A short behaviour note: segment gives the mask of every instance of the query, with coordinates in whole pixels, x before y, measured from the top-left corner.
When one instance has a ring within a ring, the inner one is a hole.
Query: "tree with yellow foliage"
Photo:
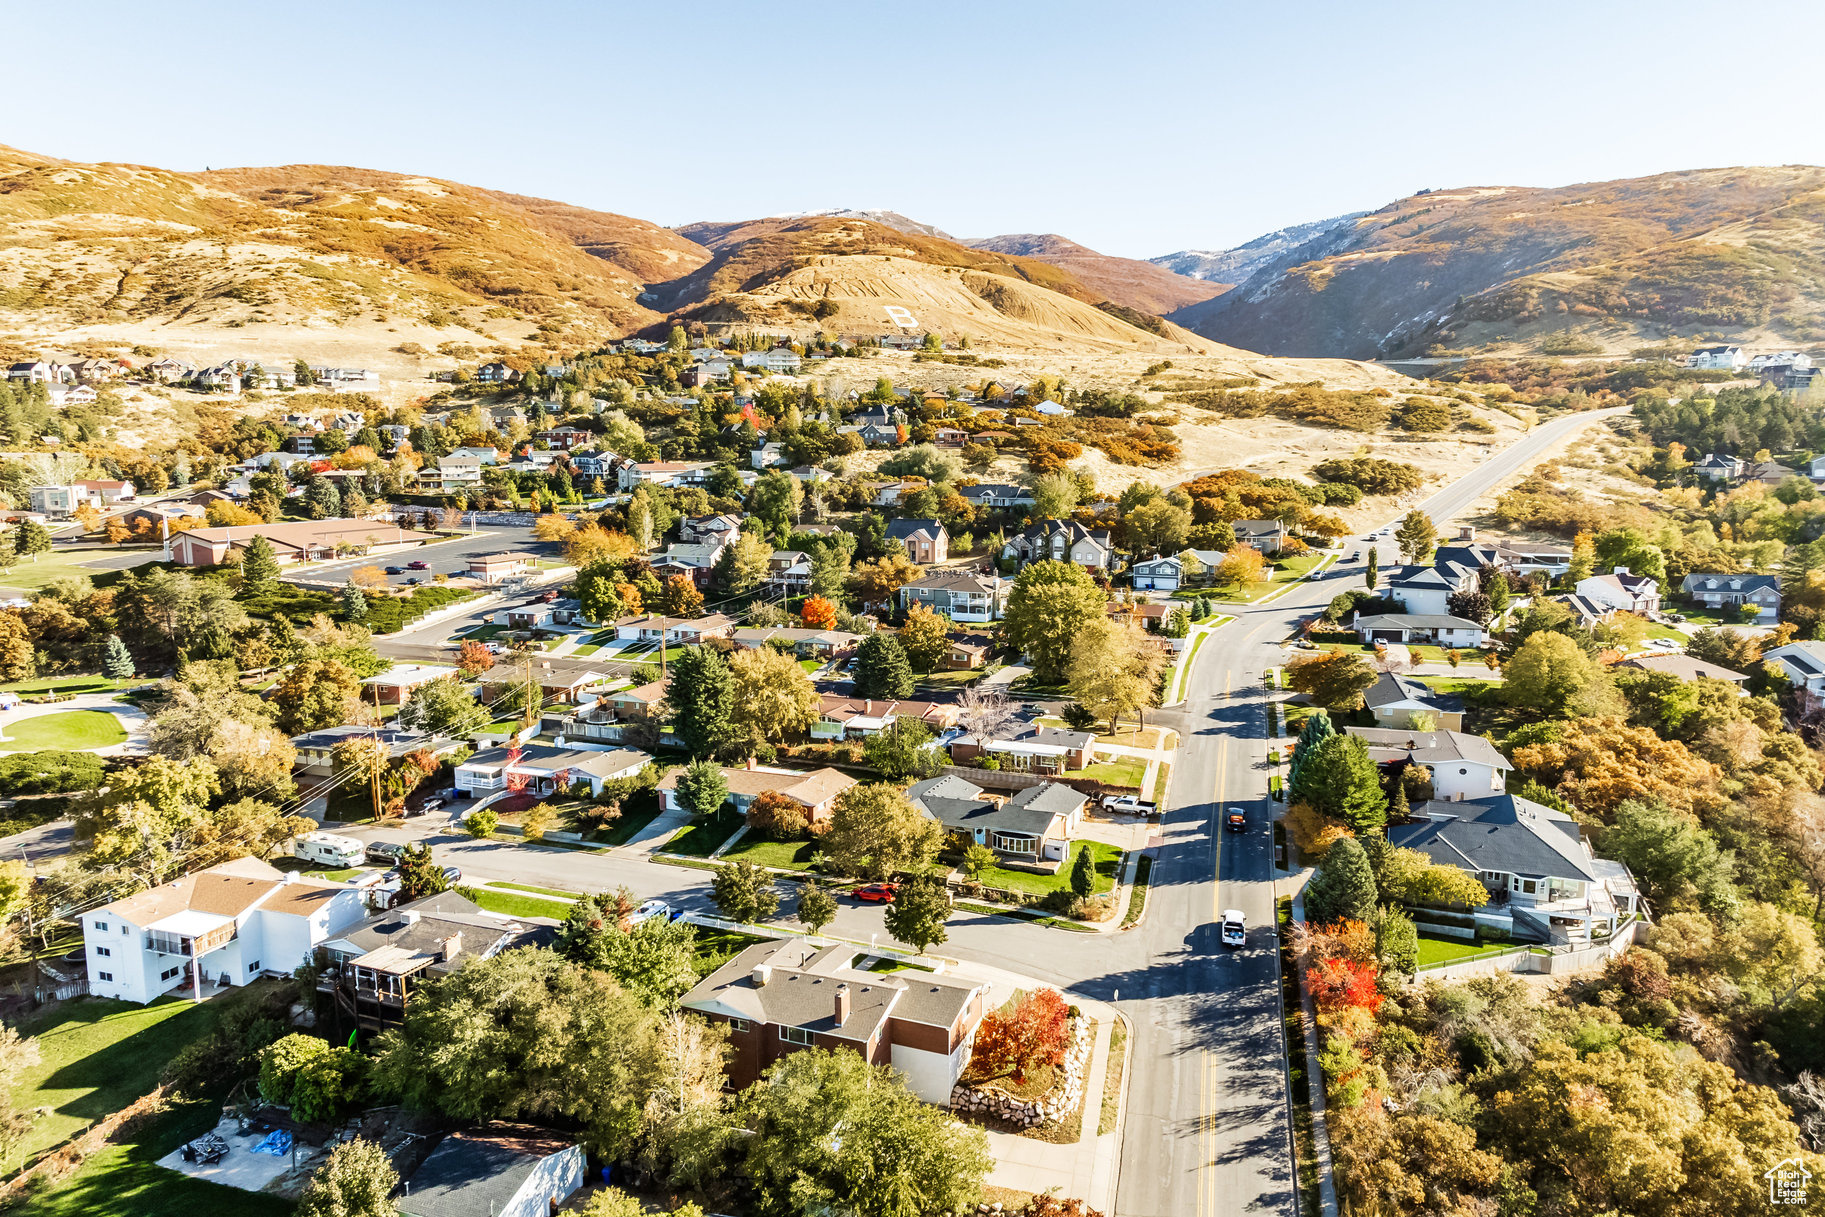
[[[1266,573],[1266,563],[1261,553],[1249,545],[1239,543],[1228,550],[1224,558],[1212,572],[1216,582],[1225,586],[1242,587],[1262,580]]]

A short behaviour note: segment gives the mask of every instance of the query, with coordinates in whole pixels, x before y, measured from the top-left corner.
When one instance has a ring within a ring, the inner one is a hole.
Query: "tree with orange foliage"
[[[643,601],[638,587],[632,583],[623,582],[616,584],[616,589],[621,599],[625,612],[629,615],[639,615],[643,610]]]
[[[572,565],[581,568],[600,562],[624,562],[636,552],[634,542],[625,533],[608,531],[596,526],[575,530],[565,541],[566,560]]]
[[[971,1065],[972,1071],[990,1078],[1011,1075],[1017,1083],[1024,1083],[1027,1071],[1041,1066],[1061,1064],[1070,1039],[1069,1013],[1061,994],[1055,989],[1041,988],[984,1017],[977,1032]]]
[[[108,522],[107,529],[107,538],[110,543],[117,545],[123,544],[131,537],[131,532],[122,519],[115,517]]]
[[[1628,725],[1620,718],[1584,717],[1558,725],[1555,738],[1515,748],[1512,759],[1518,772],[1548,785],[1584,813],[1608,818],[1626,800],[1659,801],[1683,811],[1694,811],[1694,801],[1715,790],[1722,776],[1722,769],[1694,754],[1678,741],[1662,740],[1651,728]]]
[[[1261,552],[1248,545],[1239,543],[1227,551],[1224,558],[1214,569],[1213,576],[1218,583],[1228,586],[1241,586],[1260,581],[1265,577],[1266,564]]]
[[[821,596],[812,596],[804,602],[800,610],[800,618],[806,628],[825,630],[834,629],[836,624],[836,607],[832,602]]]
[[[1378,971],[1374,964],[1346,958],[1329,958],[1320,960],[1306,972],[1308,986],[1320,1016],[1355,1008],[1373,1014],[1384,999],[1378,988]]]
[[[657,610],[667,616],[684,619],[690,619],[701,615],[704,602],[704,597],[690,577],[685,575],[671,575],[664,582]]]
[[[459,667],[466,676],[474,676],[491,669],[496,663],[495,657],[482,642],[470,640],[462,643],[459,655]]]
[[[265,522],[260,513],[242,505],[224,500],[216,500],[209,503],[205,510],[205,518],[210,527],[240,526],[258,524]]]
[[[386,574],[379,566],[367,565],[355,569],[350,575],[350,581],[359,587],[367,589],[380,589],[386,587],[388,582]]]

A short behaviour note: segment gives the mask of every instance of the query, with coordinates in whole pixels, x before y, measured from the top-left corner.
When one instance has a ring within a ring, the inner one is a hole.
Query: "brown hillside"
[[[1229,289],[1231,285],[1186,277],[1149,262],[1105,255],[1055,234],[1012,234],[963,242],[971,248],[1036,259],[1060,267],[1114,303],[1158,316],[1217,297]]]

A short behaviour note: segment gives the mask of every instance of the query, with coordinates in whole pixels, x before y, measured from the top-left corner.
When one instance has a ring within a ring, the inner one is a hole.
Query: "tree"
[[[338,1046],[312,1059],[297,1073],[292,1090],[291,1107],[300,1119],[319,1124],[335,1124],[366,1097],[370,1064],[368,1058],[350,1047]]]
[[[210,804],[221,789],[214,763],[202,757],[182,762],[158,755],[114,777],[106,788],[76,804],[72,815],[75,839],[92,843],[87,863],[96,868],[115,866],[129,868],[151,887],[161,880],[174,857],[195,848],[198,837],[208,832]]]
[[[459,668],[463,675],[472,678],[492,669],[496,663],[495,656],[482,641],[466,640],[461,645],[459,653]]]
[[[680,802],[696,814],[709,815],[717,811],[728,798],[729,788],[721,767],[711,760],[696,760],[686,766],[676,782],[676,794]]]
[[[1386,802],[1380,788],[1379,771],[1362,740],[1353,736],[1332,736],[1318,744],[1304,760],[1291,785],[1289,797],[1294,801],[1308,803],[1319,813],[1341,821],[1358,834],[1380,828],[1386,820]]]
[[[1619,712],[1622,705],[1605,671],[1568,636],[1551,631],[1532,634],[1504,664],[1503,698],[1509,705],[1548,717]]]
[[[979,745],[998,737],[1015,719],[1015,708],[1002,686],[978,684],[965,689],[958,699],[958,725],[967,737]]]
[[[838,797],[829,828],[823,838],[823,847],[832,865],[841,873],[855,875],[871,881],[880,881],[899,871],[917,871],[933,862],[942,846],[944,834],[941,824],[911,805],[903,791],[888,783],[853,785]]]
[[[1075,479],[1065,470],[1042,475],[1036,480],[1032,490],[1034,501],[1034,517],[1040,519],[1068,519],[1078,502],[1079,492]]]
[[[1408,512],[1402,519],[1395,532],[1395,539],[1406,562],[1410,564],[1419,564],[1430,558],[1436,547],[1437,529],[1430,517],[1415,508]]]
[[[1072,892],[1080,898],[1087,898],[1093,894],[1095,885],[1095,872],[1092,850],[1085,844],[1077,850],[1070,871],[1069,880]]]
[[[895,716],[887,726],[867,737],[863,746],[864,758],[892,782],[933,776],[945,761],[941,751],[933,746],[934,740],[932,733],[920,720],[905,716]]]
[[[735,652],[728,661],[732,699],[730,727],[732,737],[750,748],[769,743],[778,743],[807,731],[819,716],[820,697],[809,678],[790,653],[770,647],[761,647]]]
[[[41,524],[29,518],[21,520],[15,529],[14,536],[15,552],[22,556],[33,556],[50,551],[52,547],[52,539],[48,530]]]
[[[975,1205],[992,1164],[984,1132],[916,1099],[895,1070],[871,1065],[855,1052],[814,1048],[791,1053],[767,1070],[764,1084],[751,1087],[739,1099],[733,1122],[749,1134],[742,1140],[743,1172],[752,1187],[755,1217],[798,1217],[802,1214],[845,1211],[877,1217],[920,1217],[942,1211],[963,1212]]]
[[[848,589],[867,607],[887,608],[892,606],[900,586],[921,578],[925,571],[902,553],[895,552],[853,565],[847,583]]]
[[[768,790],[755,797],[747,809],[745,820],[750,833],[765,839],[777,841],[803,840],[809,834],[810,826],[807,809],[795,800],[777,791]]]
[[[1362,694],[1377,681],[1377,675],[1359,652],[1338,650],[1300,656],[1285,666],[1287,687],[1309,696],[1314,704],[1327,710],[1353,711],[1362,705]]]
[[[813,595],[802,604],[800,610],[801,623],[806,629],[831,630],[836,627],[836,606],[823,596]]]
[[[1413,905],[1462,904],[1472,908],[1481,907],[1489,902],[1489,892],[1473,874],[1457,866],[1433,863],[1422,851],[1386,846],[1382,851],[1382,860],[1376,874],[1379,897],[1389,902]],[[1381,845],[1386,845],[1378,838],[1370,838]]]
[[[1164,662],[1163,652],[1132,620],[1122,625],[1101,615],[1083,624],[1074,638],[1066,671],[1066,685],[1082,707],[1108,721],[1112,733],[1122,716],[1132,714],[1153,701]]]
[[[819,934],[834,918],[838,910],[837,900],[829,891],[814,880],[809,880],[802,885],[796,909],[796,917],[812,934]]]
[[[297,1210],[298,1217],[394,1217],[397,1211],[389,1196],[398,1183],[398,1177],[385,1150],[373,1141],[357,1138],[336,1146],[322,1165],[310,1178],[300,1198]]]
[[[542,841],[552,825],[558,819],[556,809],[546,802],[541,802],[524,812],[521,818],[521,832],[526,841]]]
[[[400,876],[399,901],[405,903],[449,890],[450,884],[443,867],[434,861],[430,846],[421,842],[406,845],[396,866]]]
[[[928,675],[942,664],[950,648],[948,634],[952,623],[923,603],[914,603],[908,610],[898,640],[913,671]]]
[[[899,885],[893,900],[885,910],[885,927],[894,938],[913,947],[917,953],[924,954],[930,946],[943,943],[947,938],[945,923],[951,909],[951,899],[944,883],[934,876],[920,875]]]
[[[103,673],[111,680],[125,680],[135,676],[136,670],[132,655],[118,635],[109,633],[103,660]]]
[[[273,546],[264,535],[256,534],[244,548],[241,566],[241,581],[243,590],[251,594],[262,594],[271,590],[280,578],[280,569]]]
[[[344,620],[351,622],[365,621],[368,614],[369,604],[366,593],[353,581],[344,584],[339,593],[343,611]]]
[[[1231,547],[1212,572],[1215,581],[1226,586],[1243,587],[1263,580],[1267,573],[1266,561],[1260,552],[1251,546],[1240,543]]]
[[[771,872],[746,860],[723,864],[715,871],[712,882],[712,897],[719,911],[731,920],[747,924],[758,923],[774,915],[780,905],[780,896],[773,883]]]
[[[1031,564],[1019,573],[1010,592],[1002,628],[1008,642],[1032,657],[1036,681],[1047,684],[1062,683],[1076,637],[1089,623],[1106,618],[1107,596],[1080,565],[1049,560]]]
[[[1320,743],[1336,734],[1335,729],[1327,712],[1321,708],[1308,715],[1296,740],[1290,759],[1289,783],[1296,781],[1302,766],[1310,757]]]
[[[294,665],[271,690],[268,698],[276,709],[278,725],[289,737],[344,724],[354,718],[350,709],[358,704],[361,685],[355,674],[337,660],[305,659]]]
[[[398,716],[399,725],[435,736],[469,738],[490,723],[490,712],[482,706],[456,676],[445,676],[421,685],[413,690]]]
[[[729,738],[734,701],[733,677],[728,663],[721,654],[707,647],[697,647],[685,651],[672,662],[666,700],[675,734],[680,743],[696,757],[708,756],[723,746]]]
[[[1191,512],[1163,497],[1135,506],[1124,518],[1130,543],[1139,551],[1167,554],[1175,553],[1184,548],[1188,540],[1192,524]]]
[[[744,594],[758,587],[767,578],[773,547],[759,532],[741,534],[734,542],[723,549],[716,562],[714,572],[717,585],[725,592],[737,595]]]
[[[498,827],[499,819],[498,814],[491,808],[482,808],[470,812],[463,821],[464,830],[474,839],[491,839]]]
[[[1718,849],[1715,838],[1689,815],[1654,801],[1630,800],[1617,805],[1614,824],[1602,834],[1602,855],[1623,862],[1646,886],[1658,909],[1693,904],[1717,916],[1735,916],[1739,897],[1732,879],[1733,856]]]
[[[796,477],[781,468],[763,473],[755,484],[748,498],[748,507],[751,514],[761,522],[774,537],[782,539],[790,535],[793,526],[801,512],[803,501],[803,485]]]
[[[694,619],[702,614],[704,598],[689,575],[678,574],[669,576],[663,582],[660,594],[654,607],[659,612],[665,615],[683,619]]]
[[[1628,800],[1658,801],[1686,813],[1716,789],[1722,776],[1718,766],[1696,755],[1678,741],[1662,739],[1649,728],[1627,725],[1619,718],[1585,717],[1548,725],[1550,730],[1525,738],[1518,732],[1509,742],[1516,773],[1539,781],[1586,815],[1606,817]]]
[[[1374,914],[1378,895],[1374,875],[1362,846],[1354,837],[1343,837],[1329,848],[1305,891],[1304,904],[1308,923],[1344,920],[1365,921]]]
[[[1071,1039],[1069,1008],[1058,990],[1042,986],[985,1015],[979,1026],[971,1066],[990,1077],[1011,1075],[1017,1084],[1026,1082],[1026,1075],[1037,1068],[1061,1065]]]
[[[1494,614],[1491,598],[1483,592],[1474,589],[1450,593],[1447,599],[1447,611],[1450,615],[1475,622],[1479,625],[1487,625]]]
[[[292,1103],[298,1078],[307,1066],[332,1052],[331,1045],[319,1037],[294,1033],[276,1040],[261,1051],[258,1084],[261,1097],[274,1104],[288,1105]]]
[[[913,686],[912,669],[900,640],[891,634],[877,632],[864,638],[857,649],[853,680],[856,693],[866,698],[893,700],[904,699],[911,694]]]

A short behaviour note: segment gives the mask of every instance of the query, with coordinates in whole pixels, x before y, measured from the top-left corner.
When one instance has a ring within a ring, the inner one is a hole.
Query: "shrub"
[[[773,841],[789,841],[805,839],[809,835],[810,825],[807,809],[784,795],[774,791],[767,791],[758,796],[750,805],[746,815],[746,823],[750,831]]]
[[[273,1104],[288,1105],[292,1103],[298,1074],[313,1061],[330,1053],[332,1049],[326,1041],[310,1035],[290,1034],[272,1043],[261,1052],[258,1088],[262,1097]]]
[[[481,839],[491,838],[498,828],[499,816],[492,808],[483,808],[470,814],[464,821],[464,827],[471,837]]]

